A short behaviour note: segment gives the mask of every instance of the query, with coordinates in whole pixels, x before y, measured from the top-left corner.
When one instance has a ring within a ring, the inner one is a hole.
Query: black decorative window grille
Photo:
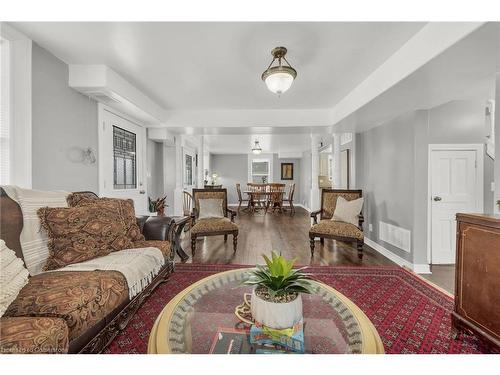
[[[113,126],[113,142],[114,164],[114,189],[137,189],[136,157],[136,135],[119,127]]]

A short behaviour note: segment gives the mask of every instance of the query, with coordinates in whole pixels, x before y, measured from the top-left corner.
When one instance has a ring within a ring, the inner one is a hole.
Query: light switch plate
[[[369,231],[372,232],[373,230],[373,226],[370,222],[369,227]]]

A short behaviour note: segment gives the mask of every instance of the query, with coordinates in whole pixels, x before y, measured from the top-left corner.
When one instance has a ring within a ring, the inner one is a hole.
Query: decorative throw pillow
[[[223,199],[199,199],[199,208],[200,210],[199,214],[198,219],[219,218],[224,218],[223,205]]]
[[[66,200],[69,207],[73,207],[77,206],[80,201],[84,199],[91,200],[98,200],[99,198],[95,193],[91,192],[75,192],[77,193],[72,193],[67,196]]]
[[[341,196],[337,197],[336,207],[334,213],[331,220],[337,221],[341,221],[352,224],[358,227],[359,221],[359,215],[362,209],[363,203],[363,198],[359,198],[354,200],[349,201]]]
[[[28,282],[29,271],[25,267],[22,259],[18,258],[14,252],[8,248],[3,240],[0,240],[0,318],[4,313],[10,304],[14,301],[21,290]]]
[[[38,212],[42,226],[48,231],[50,256],[44,267],[44,271],[57,269],[67,265],[81,262],[106,255],[112,252],[132,247],[132,243],[128,237],[126,227],[119,211],[112,207],[103,205],[89,205],[85,206],[62,208],[41,208]]]
[[[104,205],[108,207],[119,211],[126,227],[127,235],[132,242],[140,241],[144,241],[145,239],[139,228],[135,214],[134,201],[131,199],[107,198],[83,197],[77,200],[76,204],[70,204],[71,207],[77,206],[100,205]]]

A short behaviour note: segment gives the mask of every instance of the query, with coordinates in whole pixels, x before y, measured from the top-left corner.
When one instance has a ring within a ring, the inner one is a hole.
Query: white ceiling
[[[369,101],[353,109],[347,117],[336,120],[332,115],[348,96],[366,85],[369,79],[381,75],[380,67],[390,61],[404,47],[411,52],[405,61],[424,55],[410,47],[409,38],[414,42],[420,36],[429,50],[442,39],[454,33],[453,28],[469,27],[463,24],[387,23],[309,23],[305,22],[267,23],[110,23],[14,23],[14,27],[27,34],[36,42],[69,64],[104,64],[117,72],[166,110],[167,116],[161,123],[175,133],[204,134],[208,148],[215,153],[249,153],[255,138],[260,141],[264,152],[281,152],[302,151],[310,148],[310,133],[330,134],[334,131],[364,131],[404,112],[432,107],[454,99],[489,98],[492,94],[495,73],[499,71],[498,23],[489,23],[464,38],[459,37],[437,54],[433,55],[416,70],[410,71],[395,84],[389,84]],[[280,98],[269,93],[259,76],[271,61],[270,49],[283,44],[289,49],[288,59],[299,74],[291,89]],[[391,78],[392,69],[384,78]]]
[[[426,23],[380,22],[287,22],[279,23],[257,22],[216,22],[194,23],[154,22],[86,22],[21,22],[12,24],[68,64],[105,64],[123,76],[161,106],[168,110],[197,109],[297,109],[331,108],[423,27]],[[281,44],[289,49],[288,60],[298,72],[293,88],[280,97],[271,94],[259,77],[271,61],[271,49]]]

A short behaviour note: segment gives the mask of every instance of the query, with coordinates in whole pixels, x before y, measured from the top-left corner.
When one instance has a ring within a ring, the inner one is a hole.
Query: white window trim
[[[9,106],[8,110],[9,116],[11,161],[10,159],[10,184],[26,188],[32,188],[32,41],[25,35],[3,22],[0,31],[1,37],[9,41],[10,45],[9,54]]]
[[[272,155],[268,157],[260,155],[259,157],[253,157],[253,155],[250,155],[248,161],[248,182],[252,182],[252,177],[255,175],[268,176],[268,181],[267,179],[268,184],[273,182],[273,159]],[[268,162],[269,167],[268,174],[253,174],[252,171],[252,166],[253,162]]]

